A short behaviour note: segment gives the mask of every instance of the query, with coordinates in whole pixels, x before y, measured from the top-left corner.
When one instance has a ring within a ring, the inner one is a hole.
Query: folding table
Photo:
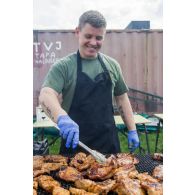
[[[135,114],[134,117],[135,124],[139,124],[143,125],[144,129],[145,136],[146,138],[147,150],[150,155],[150,150],[148,136],[148,132],[146,126],[147,123],[151,123],[151,121],[138,114]],[[116,126],[124,125],[124,129],[125,127],[125,125],[120,115],[115,115],[114,117]],[[141,147],[139,148],[140,150],[141,153]],[[126,133],[125,135],[127,136]]]
[[[159,121],[157,130],[156,139],[155,148],[155,152],[157,152],[158,141],[159,137],[160,129],[160,124],[164,125],[163,124],[163,114],[161,113],[157,113],[159,114],[155,114],[153,115],[159,119]]]

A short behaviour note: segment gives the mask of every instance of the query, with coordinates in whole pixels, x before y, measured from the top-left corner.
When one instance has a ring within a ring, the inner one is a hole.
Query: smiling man
[[[134,120],[131,106],[127,94],[128,89],[123,78],[120,66],[113,58],[99,52],[104,40],[106,32],[106,21],[103,15],[97,11],[90,10],[82,14],[79,20],[79,24],[75,31],[79,46],[77,52],[68,55],[57,62],[52,66],[45,79],[43,86],[41,90],[39,99],[42,106],[47,115],[58,125],[62,139],[60,151],[60,154],[74,154],[83,150],[78,145],[79,140],[93,149],[105,153],[116,153],[120,152],[120,145],[113,115],[113,99],[115,99],[121,115],[128,129],[128,145],[132,153],[139,145],[139,141]],[[59,96],[62,95],[62,101],[59,101]]]

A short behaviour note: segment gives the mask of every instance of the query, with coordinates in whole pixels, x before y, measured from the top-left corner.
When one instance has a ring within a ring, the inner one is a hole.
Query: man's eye
[[[101,36],[97,36],[96,39],[98,40],[102,40],[104,38]]]
[[[90,39],[91,37],[91,35],[85,35],[85,38]]]

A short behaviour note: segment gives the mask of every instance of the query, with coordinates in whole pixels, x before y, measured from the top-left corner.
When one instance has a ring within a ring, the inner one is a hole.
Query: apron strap
[[[81,71],[82,73],[82,67],[81,58],[79,50],[77,52],[77,76]]]
[[[77,52],[77,74],[81,72],[82,72],[82,65],[81,58],[79,50]],[[103,61],[102,58],[98,52],[98,60],[99,60],[102,67],[104,71],[104,72],[109,73],[106,67],[106,66]]]
[[[104,72],[108,72],[108,71],[102,59],[102,58],[98,52],[98,58],[101,64],[104,71]]]

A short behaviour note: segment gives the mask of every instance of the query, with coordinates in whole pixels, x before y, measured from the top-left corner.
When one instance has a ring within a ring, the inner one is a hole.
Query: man
[[[139,141],[134,120],[131,106],[127,94],[128,89],[124,81],[119,64],[113,59],[99,52],[105,37],[106,31],[106,22],[102,14],[97,11],[88,11],[83,13],[79,19],[79,24],[76,30],[76,36],[78,39],[79,47],[78,51],[63,58],[53,65],[47,75],[40,93],[40,102],[47,115],[58,125],[62,139],[60,154],[66,154],[70,153],[74,154],[82,149],[78,147],[79,140],[91,148],[103,153],[116,153],[120,152],[120,146],[117,131],[114,120],[113,114],[113,98],[114,96],[121,115],[128,129],[128,142],[131,153],[139,146]],[[62,103],[59,102],[59,97],[62,93]]]

